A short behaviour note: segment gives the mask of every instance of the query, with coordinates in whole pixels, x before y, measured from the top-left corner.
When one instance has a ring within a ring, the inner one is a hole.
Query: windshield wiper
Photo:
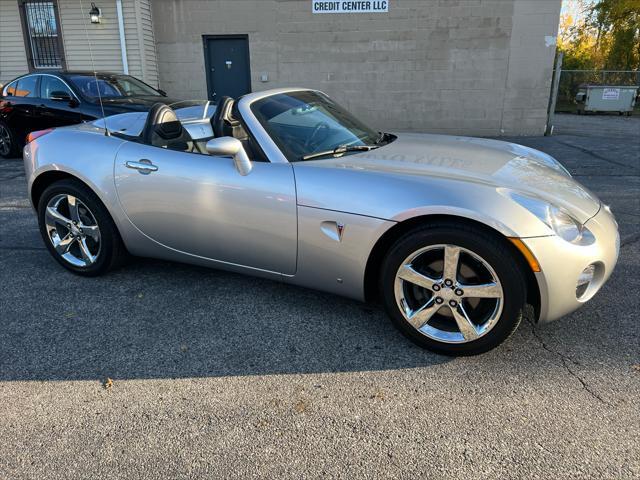
[[[310,154],[305,156],[301,157],[301,160],[308,160],[330,155],[336,156],[341,155],[348,152],[365,151],[373,150],[379,148],[379,145],[340,145],[334,149]]]
[[[388,143],[388,140],[389,134],[388,134],[384,132],[379,132],[379,136],[375,143],[376,145],[383,146],[380,144],[386,143],[384,144]]]

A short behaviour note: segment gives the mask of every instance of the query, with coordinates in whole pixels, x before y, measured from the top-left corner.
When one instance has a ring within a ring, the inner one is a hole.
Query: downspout
[[[116,4],[117,14],[119,33],[122,62],[124,74],[129,74],[129,69],[127,57],[126,42],[124,24],[122,4],[122,0],[116,0]]]

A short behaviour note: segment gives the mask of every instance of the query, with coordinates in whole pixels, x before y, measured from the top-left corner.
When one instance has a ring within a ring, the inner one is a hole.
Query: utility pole
[[[559,84],[562,71],[563,58],[564,54],[563,52],[559,52],[556,59],[553,79],[552,84],[551,94],[546,128],[545,132],[545,136],[550,136],[553,132],[553,123],[557,99],[559,88]]]

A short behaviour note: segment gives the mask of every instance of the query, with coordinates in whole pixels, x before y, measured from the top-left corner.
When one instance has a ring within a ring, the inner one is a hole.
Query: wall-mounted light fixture
[[[91,6],[91,10],[89,11],[90,19],[92,24],[97,24],[101,23],[102,16],[101,9],[97,7],[96,6],[92,1]]]

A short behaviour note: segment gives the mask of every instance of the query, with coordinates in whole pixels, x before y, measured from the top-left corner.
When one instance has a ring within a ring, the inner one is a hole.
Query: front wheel
[[[384,261],[381,279],[382,298],[386,309],[397,328],[419,346],[447,355],[471,355],[485,352],[499,345],[515,331],[522,318],[526,302],[525,282],[520,266],[507,241],[482,229],[468,226],[444,223],[415,229],[402,237],[391,247]]]

